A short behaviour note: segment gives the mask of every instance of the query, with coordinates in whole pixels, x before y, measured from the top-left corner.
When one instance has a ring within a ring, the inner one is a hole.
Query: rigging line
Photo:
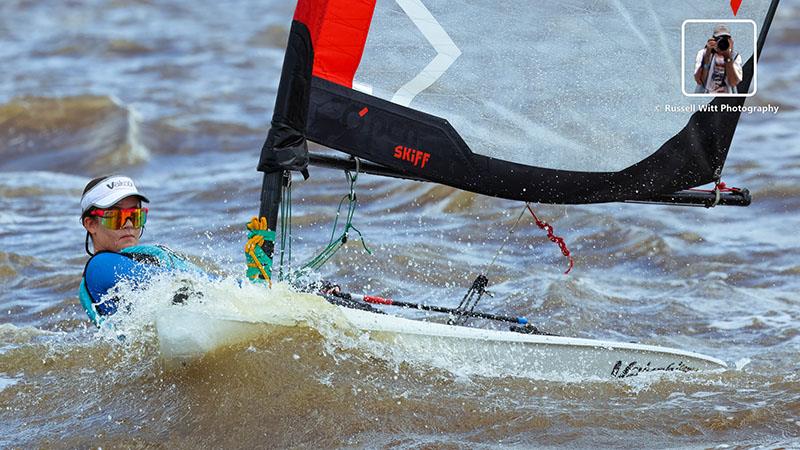
[[[485,289],[488,284],[488,279],[483,275],[481,274],[474,280],[472,285],[462,299],[457,308],[452,311],[451,316],[448,320],[447,323],[451,325],[463,325],[474,310],[476,306],[486,291]]]
[[[344,230],[345,237],[347,233],[352,226],[351,222],[355,211],[355,207],[357,200],[355,192],[355,186],[360,170],[360,161],[358,157],[353,157],[355,164],[355,176],[348,170],[344,171],[346,177],[349,184],[349,193],[344,195],[340,201],[337,208],[337,212],[335,217],[330,239],[329,244],[333,244],[342,206],[345,200],[349,200],[347,219]]]
[[[542,230],[546,231],[548,239],[559,247],[562,253],[568,260],[569,264],[567,269],[564,273],[565,275],[570,273],[574,265],[574,261],[566,244],[563,238],[554,234],[553,227],[546,222],[539,219],[531,207],[529,203],[526,202],[526,207],[534,219],[537,226]]]
[[[706,202],[705,207],[710,209],[719,205],[722,198],[722,193],[734,193],[740,190],[734,187],[728,187],[725,182],[717,180],[713,189],[700,189],[694,188],[688,189],[689,191],[710,193],[714,194],[714,199],[710,202]]]
[[[334,220],[329,241],[329,245],[333,244],[335,240],[335,235],[337,228],[342,206],[345,200],[349,199],[348,195],[344,195],[341,199],[337,207],[337,211]],[[346,226],[345,229],[346,232]]]
[[[286,265],[291,267],[292,253],[292,199],[291,195],[292,185],[291,174],[284,173],[284,179],[282,183],[281,193],[282,199],[280,206],[281,238],[278,280],[283,280],[284,254],[287,258]]]
[[[361,244],[365,251],[371,255],[372,251],[368,248],[361,232],[352,223],[357,204],[357,197],[355,191],[355,184],[357,180],[360,169],[360,160],[355,157],[355,175],[348,170],[344,170],[349,184],[349,193],[344,195],[340,201],[338,206],[331,233],[331,237],[327,246],[314,258],[299,269],[299,273],[309,270],[316,270],[328,261],[348,240],[348,233],[352,230],[357,233]],[[341,214],[341,209],[345,200],[349,200],[348,209],[343,230],[336,238],[336,232]]]
[[[488,275],[488,274],[493,267],[497,259],[504,249],[511,235],[521,220],[525,212],[527,207],[527,203],[523,207],[519,215],[506,234],[502,243],[499,249],[498,249],[490,263],[483,272],[484,275]]]
[[[285,201],[286,201],[289,220],[288,221],[288,239],[289,243],[287,255],[288,259],[287,263],[290,269],[291,268],[292,260],[292,249],[293,233],[292,226],[293,222],[292,217],[293,217],[292,204],[292,184],[291,173],[287,180],[286,197]]]
[[[448,320],[448,324],[455,325],[463,325],[466,321],[468,317],[472,317],[475,309],[483,294],[487,292],[485,288],[488,284],[488,279],[486,275],[491,271],[498,257],[504,249],[511,235],[521,220],[526,210],[524,206],[519,215],[509,229],[500,247],[496,252],[491,262],[486,268],[473,282],[470,288],[464,296],[456,309],[452,312],[453,316]]]

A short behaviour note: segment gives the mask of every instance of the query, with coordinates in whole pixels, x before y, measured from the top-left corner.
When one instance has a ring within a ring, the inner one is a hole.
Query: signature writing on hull
[[[614,365],[611,371],[611,377],[624,378],[634,376],[644,372],[667,371],[680,371],[684,372],[695,371],[697,369],[687,365],[681,361],[664,366],[652,366],[650,361],[643,365],[636,361],[625,364],[619,359]]]

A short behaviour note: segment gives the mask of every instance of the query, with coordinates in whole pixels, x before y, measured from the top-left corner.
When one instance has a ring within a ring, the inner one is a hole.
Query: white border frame
[[[758,87],[757,78],[758,70],[757,25],[754,20],[746,19],[687,19],[682,23],[681,38],[681,89],[684,96],[689,97],[753,97],[757,92]],[[687,23],[750,23],[753,27],[753,47],[754,51],[753,56],[754,65],[753,72],[753,90],[751,93],[727,94],[712,93],[704,94],[690,93],[686,91],[686,85],[685,81],[686,75],[685,44],[685,31]]]

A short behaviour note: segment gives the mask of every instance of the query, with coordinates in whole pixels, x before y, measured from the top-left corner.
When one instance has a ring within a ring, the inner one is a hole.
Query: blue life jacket
[[[126,248],[120,252],[102,251],[95,254],[87,262],[84,269],[79,289],[79,299],[89,318],[98,326],[102,321],[102,317],[114,314],[117,310],[117,300],[113,298],[104,300],[101,298],[122,279],[128,279],[137,282],[144,282],[157,273],[168,271],[187,271],[204,273],[201,269],[165,246],[140,245]]]

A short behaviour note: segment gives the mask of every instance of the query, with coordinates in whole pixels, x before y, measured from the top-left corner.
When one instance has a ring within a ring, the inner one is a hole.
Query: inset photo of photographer
[[[757,62],[755,57],[757,32],[755,22],[751,20],[727,20],[699,19],[684,21],[682,31],[682,90],[684,95],[702,97],[731,96],[753,96],[757,89]],[[741,89],[741,83],[746,74],[744,67],[752,57],[753,63],[753,79],[747,90]]]

